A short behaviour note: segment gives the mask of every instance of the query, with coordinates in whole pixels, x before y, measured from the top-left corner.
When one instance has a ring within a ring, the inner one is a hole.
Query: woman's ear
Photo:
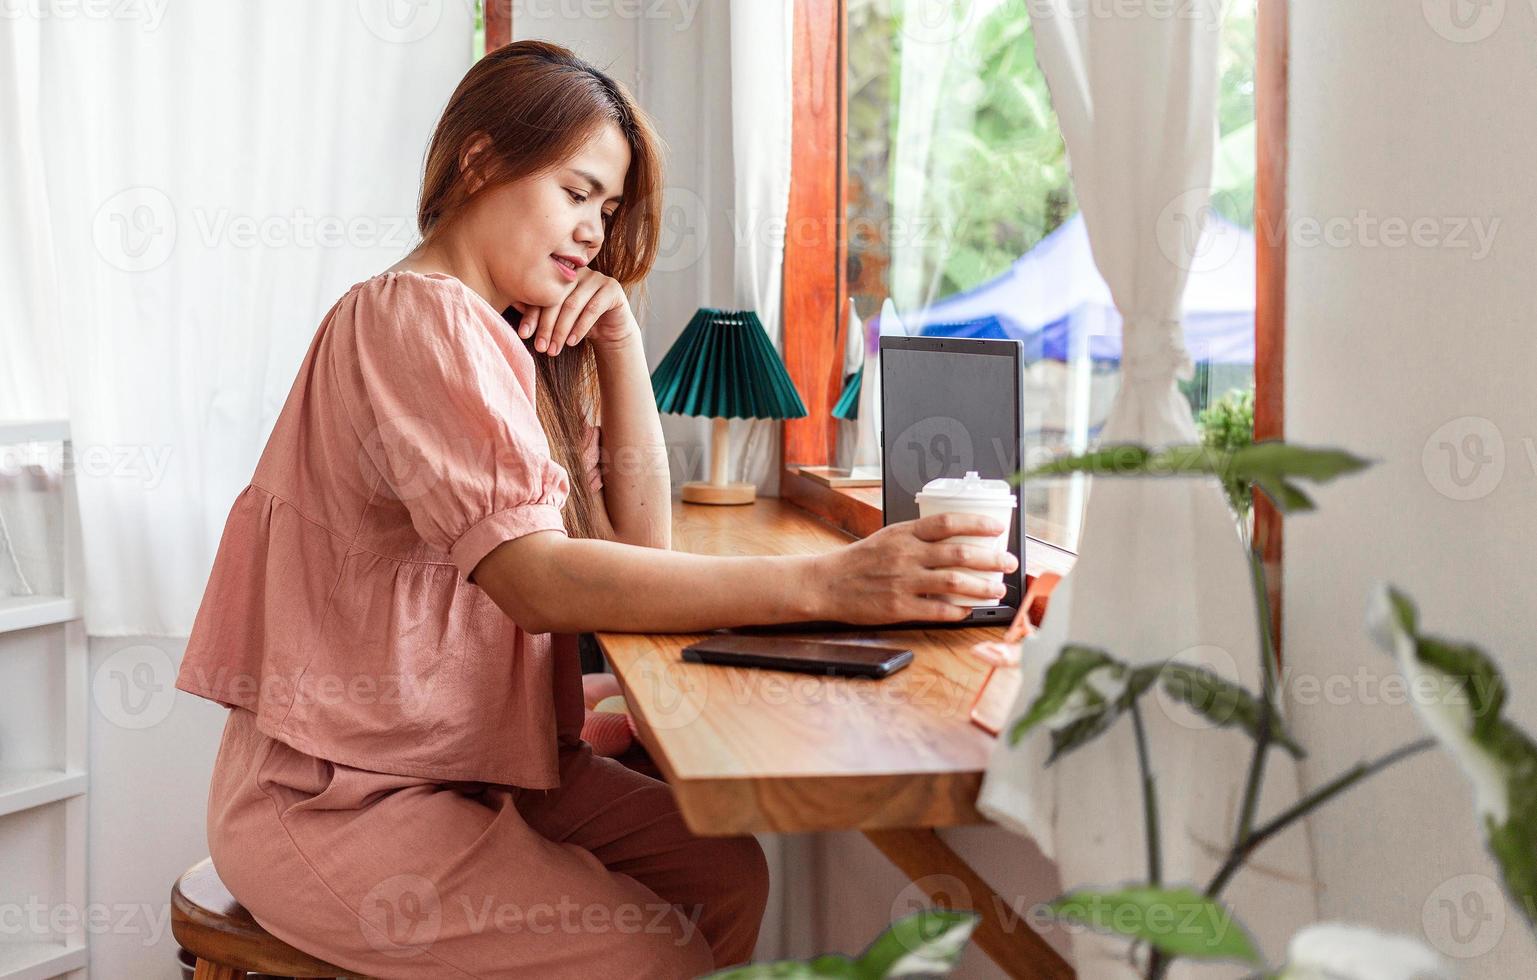
[[[461,154],[459,162],[461,174],[465,177],[468,194],[474,194],[485,182],[484,168],[492,151],[492,141],[488,134],[481,132],[475,134]]]

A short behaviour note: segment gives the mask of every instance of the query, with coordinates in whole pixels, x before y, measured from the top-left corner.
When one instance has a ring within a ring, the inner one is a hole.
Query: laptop
[[[931,479],[962,476],[973,470],[985,479],[1006,479],[1020,469],[1023,443],[1023,349],[1020,340],[881,335],[880,357],[883,525],[917,519],[916,493]],[[877,625],[814,621],[736,628],[734,632],[866,631],[992,625],[1007,626],[1016,615],[1024,593],[1025,526],[1022,486],[1013,486],[1015,501],[1007,548],[1020,561],[1015,571],[1004,576],[1007,593],[998,604],[975,607],[966,618],[956,621],[914,621]]]

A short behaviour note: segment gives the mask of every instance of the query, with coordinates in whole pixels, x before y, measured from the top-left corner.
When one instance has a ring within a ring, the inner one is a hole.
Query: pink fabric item
[[[584,706],[588,709],[592,709],[601,701],[608,697],[622,695],[622,690],[615,675],[605,673],[583,674],[582,681]]]
[[[583,674],[582,680],[584,704],[587,710],[581,732],[581,739],[589,743],[598,756],[617,757],[629,750],[635,741],[636,733],[633,721],[627,713],[611,711],[597,711],[593,710],[603,699],[623,695],[617,678],[607,673]]]
[[[581,732],[581,740],[589,744],[595,754],[610,758],[619,756],[629,750],[634,743],[633,726],[628,715],[620,712],[598,711],[588,711]]]
[[[756,942],[770,882],[762,849],[752,836],[698,837],[688,831],[667,785],[595,754],[582,742],[561,743],[559,789],[533,790],[477,783],[442,784],[417,777],[371,772],[310,757],[261,733],[251,712],[236,708],[227,720],[209,793],[208,842],[215,869],[236,899],[275,937],[360,975],[395,980],[493,978],[681,980],[748,960]]]
[[[538,531],[565,533],[560,512],[570,489],[568,473],[553,460],[536,412],[534,358],[495,308],[457,279],[446,275],[390,271],[350,287],[322,320],[253,475],[231,508],[176,682],[178,689],[253,712],[259,731],[305,754],[361,769],[442,780],[471,780],[541,789],[559,785],[557,739],[576,739],[584,720],[576,637],[525,632],[468,579],[476,564],[501,542]],[[600,490],[597,426],[591,424],[584,451],[590,485]]]

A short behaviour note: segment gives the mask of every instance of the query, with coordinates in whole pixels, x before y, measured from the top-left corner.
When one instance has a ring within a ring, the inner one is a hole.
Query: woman
[[[228,888],[274,936],[338,966],[374,977],[688,977],[749,959],[769,884],[762,852],[752,837],[696,837],[685,828],[667,785],[595,755],[579,735],[584,710],[575,634],[590,630],[679,631],[833,616],[864,622],[960,618],[965,610],[923,596],[972,589],[938,567],[1012,568],[1013,558],[965,553],[943,537],[1000,531],[960,517],[895,525],[829,556],[716,558],[669,552],[669,486],[664,447],[636,321],[623,291],[643,280],[657,252],[661,177],[656,136],[627,93],[602,73],[555,45],[520,41],[490,54],[469,71],[446,107],[429,149],[418,217],[423,244],[392,269],[352,287],[324,317],[250,483],[233,504],[176,686],[231,707],[209,794],[210,855]]]

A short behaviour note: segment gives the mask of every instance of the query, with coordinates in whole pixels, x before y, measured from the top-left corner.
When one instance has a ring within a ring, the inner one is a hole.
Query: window
[[[880,332],[1019,339],[1026,349],[1026,460],[1039,460],[1094,444],[1119,384],[1119,317],[1095,268],[1071,184],[1065,149],[1044,78],[1036,63],[1027,4],[1003,0],[938,5],[931,0],[846,0],[846,167],[844,193],[846,295],[861,320],[877,319]],[[1254,383],[1255,0],[1233,0],[1223,27],[1218,147],[1210,225],[1186,294],[1186,340],[1197,370],[1183,390],[1196,412],[1224,393]],[[1087,489],[1083,478],[1032,485],[1027,491],[1027,529],[1032,536],[1075,551]]]

